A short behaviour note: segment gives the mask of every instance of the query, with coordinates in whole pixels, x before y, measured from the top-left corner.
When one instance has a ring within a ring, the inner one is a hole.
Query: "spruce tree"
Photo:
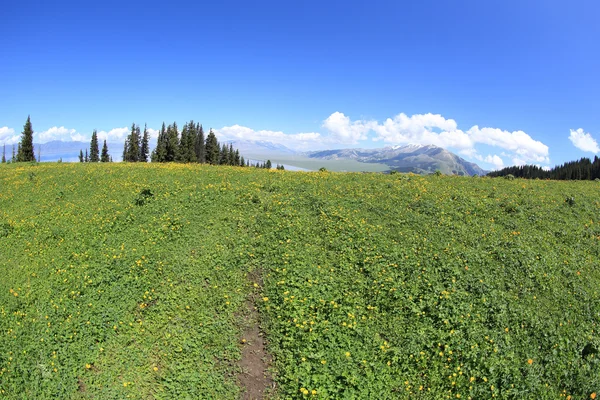
[[[16,162],[15,150],[15,146],[13,143],[12,150],[12,156],[11,161],[12,163]]]
[[[228,151],[228,146],[227,148],[226,144],[222,144],[222,146],[219,155],[219,159],[218,164],[221,165],[227,165],[229,160]]]
[[[32,126],[29,115],[23,129],[22,136],[17,155],[17,161],[26,162],[35,161],[35,158],[33,144],[33,131]]]
[[[270,160],[267,160],[266,165],[265,163],[265,167],[266,169],[270,169],[272,168],[272,164]]]
[[[80,148],[79,158],[79,162],[83,163],[84,161],[83,151]]]
[[[91,140],[90,145],[90,162],[99,162],[99,147],[97,135],[97,131],[94,129]]]
[[[145,123],[145,126],[141,143],[140,150],[139,161],[142,162],[148,162],[149,148],[149,135],[147,130],[147,126]]]
[[[89,162],[88,152],[87,148],[85,154],[84,162],[87,162],[85,163]]]
[[[155,148],[152,153],[151,160],[153,162],[165,162],[166,158],[166,150],[167,144],[166,137],[167,139],[166,132],[165,124],[163,121],[162,127],[159,133],[156,147]]]
[[[206,139],[206,144],[205,148],[206,154],[206,162],[213,165],[218,164],[219,160],[219,155],[220,151],[218,141],[214,132],[210,129]]]
[[[6,154],[6,148],[5,150],[6,145],[4,143],[3,148],[3,150],[2,161],[0,162],[5,163],[6,163],[6,157],[5,152]]]
[[[245,167],[246,166],[245,161],[243,156],[241,156],[240,164],[238,164],[242,167]]]
[[[139,161],[140,157],[140,143],[141,139],[140,135],[140,128],[134,122],[132,125],[131,132],[128,138],[127,144],[126,155],[126,161],[135,162]]]
[[[205,163],[206,161],[205,143],[205,139],[202,125],[197,124],[196,129],[197,133],[195,146],[196,158],[198,163]]]
[[[109,156],[107,144],[106,140],[105,138],[104,142],[101,155],[100,161],[103,162],[109,162],[110,160],[110,156]]]
[[[179,156],[178,157],[179,143],[179,135],[178,128],[176,122],[174,122],[173,125],[169,125],[167,128],[166,139],[166,151],[165,162],[172,162],[178,160]]]

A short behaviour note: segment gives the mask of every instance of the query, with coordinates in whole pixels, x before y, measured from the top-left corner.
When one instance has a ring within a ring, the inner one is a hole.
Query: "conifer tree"
[[[147,125],[145,124],[143,135],[141,142],[140,150],[139,161],[144,162],[148,162],[149,148],[149,135],[147,129]]]
[[[80,148],[79,158],[79,162],[83,163],[84,161],[83,151]]]
[[[6,163],[6,153],[5,155],[6,151],[6,146],[4,143],[3,148],[2,162],[1,160],[2,163]]]
[[[205,163],[206,161],[205,143],[205,139],[202,125],[197,124],[196,129],[197,134],[196,137],[195,149],[197,162],[200,163]]]
[[[12,156],[11,161],[13,164],[16,160],[15,151],[15,146],[13,143],[12,150]]]
[[[134,122],[132,125],[131,132],[128,138],[127,144],[126,155],[126,161],[133,162],[138,162],[140,158],[140,145],[141,139],[140,128]]]
[[[35,158],[33,144],[33,132],[32,125],[30,119],[29,115],[23,129],[22,136],[17,155],[17,161],[22,162],[26,162],[35,161]]]
[[[270,160],[267,160],[266,165],[265,163],[265,167],[266,169],[270,169],[272,168],[272,164]]]
[[[94,129],[91,140],[90,147],[90,162],[99,162],[99,147],[97,135],[97,131]]]
[[[105,138],[104,142],[101,155],[100,161],[103,162],[109,162],[110,158],[108,151],[108,149],[106,140]]]
[[[238,164],[242,167],[245,167],[246,165],[245,161],[243,156],[241,156],[240,164]]]
[[[165,162],[172,162],[178,160],[179,140],[179,135],[178,128],[176,122],[174,122],[173,125],[169,125],[167,128],[166,139],[166,153]]]
[[[84,162],[88,163],[86,162],[89,162],[88,151],[86,147],[86,149],[84,161]]]
[[[38,163],[41,162],[41,143],[38,147],[38,151],[37,160]]]
[[[164,121],[162,127],[159,133],[156,147],[155,148],[152,153],[151,160],[153,162],[166,162],[166,149],[167,145],[166,140],[166,129]]]
[[[229,160],[228,151],[228,146],[227,148],[226,144],[222,144],[221,149],[219,155],[219,159],[218,164],[221,165],[227,165]]]
[[[218,164],[219,160],[219,153],[220,153],[218,141],[214,132],[210,129],[206,139],[206,144],[205,148],[206,154],[206,162],[214,165]]]

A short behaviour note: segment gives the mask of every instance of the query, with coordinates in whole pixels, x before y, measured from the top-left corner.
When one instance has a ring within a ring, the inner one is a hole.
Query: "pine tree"
[[[162,127],[159,133],[156,147],[155,148],[152,153],[151,160],[153,162],[166,162],[166,153],[167,141],[165,124],[163,121]]]
[[[205,151],[206,157],[206,162],[214,165],[218,164],[219,160],[219,153],[220,153],[218,141],[214,132],[210,129],[206,139]]]
[[[266,169],[270,169],[272,168],[272,164],[270,160],[267,160],[266,165],[265,163],[265,167]]]
[[[103,162],[109,162],[110,158],[108,151],[108,149],[106,140],[105,138],[104,142],[101,155],[100,161]]]
[[[149,148],[149,135],[147,130],[147,126],[145,123],[145,126],[141,143],[140,150],[139,161],[144,162],[148,162]]]
[[[19,149],[17,155],[17,161],[26,162],[35,161],[35,158],[33,144],[33,131],[32,126],[29,115],[23,129],[21,141],[19,144]]]
[[[179,135],[178,128],[176,122],[174,122],[173,125],[169,125],[167,128],[166,139],[166,151],[165,162],[172,162],[178,160],[179,156],[178,157],[179,143]]]
[[[1,162],[4,163],[6,163],[6,146],[4,143],[3,148],[3,153]]]
[[[79,162],[83,163],[84,161],[83,151],[80,148],[79,158]]]
[[[12,163],[16,162],[15,150],[15,146],[13,143],[12,150],[12,156],[11,161]]]
[[[205,139],[202,125],[197,124],[196,129],[197,133],[195,146],[196,158],[198,163],[204,163],[206,162]]]
[[[141,139],[140,128],[134,122],[132,125],[131,132],[128,138],[127,144],[126,155],[126,161],[133,162],[138,162],[140,158],[140,145]]]
[[[221,149],[219,155],[219,159],[218,164],[220,165],[224,165],[228,164],[229,159],[228,154],[228,147],[224,144],[222,144]]]
[[[94,129],[91,140],[90,145],[90,162],[99,162],[99,147],[97,135],[97,131]]]
[[[241,156],[240,164],[238,164],[242,167],[245,167],[246,165],[245,161],[243,156]]]
[[[87,162],[85,163],[89,162],[88,152],[87,148],[85,154],[84,162]]]

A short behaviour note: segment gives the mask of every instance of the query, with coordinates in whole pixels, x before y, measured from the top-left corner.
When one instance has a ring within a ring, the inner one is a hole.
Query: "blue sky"
[[[267,139],[300,149],[368,147],[408,143],[440,144],[487,168],[523,163],[553,165],[584,156],[592,157],[600,151],[600,78],[600,3],[593,1],[398,1],[283,1],[155,2],[149,1],[55,2],[22,0],[3,2],[0,29],[0,143],[17,141],[27,115],[31,115],[37,141],[89,139],[94,128],[113,141],[122,140],[132,122],[158,129],[163,121],[182,124],[190,118],[216,130],[222,138]]]

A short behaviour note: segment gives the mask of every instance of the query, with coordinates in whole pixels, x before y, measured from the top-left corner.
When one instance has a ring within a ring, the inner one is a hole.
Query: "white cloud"
[[[575,130],[571,129],[569,139],[573,144],[577,148],[583,151],[587,152],[598,153],[600,152],[600,148],[596,140],[592,137],[590,133],[585,133],[582,128]]]
[[[262,141],[269,141],[282,144],[291,148],[302,149],[307,149],[316,144],[320,144],[321,140],[321,134],[312,132],[310,133],[286,134],[281,131],[260,130],[256,131],[250,128],[238,125],[231,126],[213,130],[220,140],[234,140],[236,139]]]
[[[9,128],[5,126],[6,127],[0,127],[0,142],[3,144],[15,144],[19,142],[20,140],[20,135],[16,134],[13,128]]]
[[[360,121],[351,122],[349,117],[340,112],[334,112],[323,122],[322,127],[330,132],[334,142],[346,144],[356,144],[359,140],[363,140],[367,139],[367,133],[375,128],[376,122],[363,121],[359,120]]]
[[[497,155],[494,154],[492,157],[492,155],[488,155],[483,161],[490,164],[494,165],[495,170],[496,169],[500,169],[504,167],[504,163],[502,159]]]
[[[63,141],[68,140],[77,140],[82,136],[77,133],[75,129],[68,129],[63,126],[59,127],[55,126],[47,130],[36,133],[37,139],[42,142],[47,142],[55,140],[59,140]]]
[[[147,132],[148,132],[150,138],[153,139],[157,139],[160,132],[161,131],[150,128],[147,128]]]
[[[114,128],[109,131],[101,131],[97,132],[98,140],[106,140],[109,142],[115,142],[124,141],[126,137],[130,134],[130,128],[126,127],[121,128]],[[91,133],[90,136],[91,138]]]
[[[480,143],[502,148],[503,149],[516,152],[520,156],[528,161],[549,162],[549,148],[541,142],[533,139],[526,133],[522,131],[517,131],[511,132],[495,128],[480,128],[476,125],[467,131],[473,143]]]

